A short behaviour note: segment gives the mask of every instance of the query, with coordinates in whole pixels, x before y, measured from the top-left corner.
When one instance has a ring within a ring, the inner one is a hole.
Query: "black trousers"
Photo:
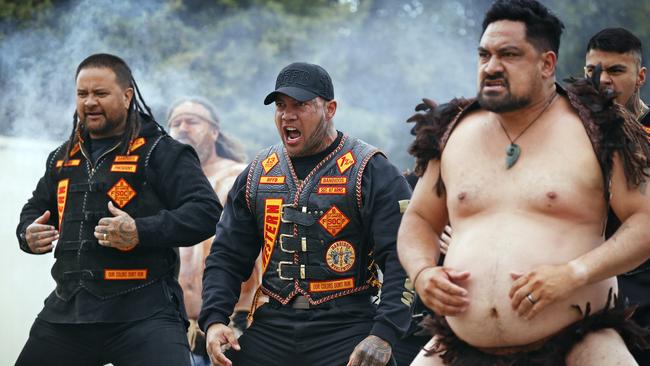
[[[183,320],[175,309],[168,309],[144,320],[122,323],[70,324],[56,324],[37,319],[31,328],[29,337],[16,363],[17,366],[62,366],[98,366],[110,363],[116,366],[126,366],[171,365],[190,366],[190,352]]]
[[[225,355],[232,361],[234,366],[269,366],[278,365],[345,366],[355,346],[368,336],[372,327],[375,306],[369,302],[362,304],[350,304],[342,306],[333,305],[331,308],[298,310],[286,306],[280,307],[269,304],[261,306],[255,313],[252,325],[244,331],[239,340],[241,351],[228,350]],[[395,365],[394,358],[387,365]]]

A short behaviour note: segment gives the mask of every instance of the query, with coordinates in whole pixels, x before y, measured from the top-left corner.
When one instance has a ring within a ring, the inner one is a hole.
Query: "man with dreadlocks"
[[[616,93],[616,102],[623,106],[644,125],[646,131],[650,134],[650,110],[640,97],[640,89],[645,84],[647,70],[642,63],[642,44],[638,37],[625,28],[606,28],[595,34],[588,42],[586,56],[585,73],[587,77],[591,77],[599,64],[602,69],[599,82],[603,87]],[[629,299],[632,304],[638,304],[633,319],[642,326],[650,326],[650,259],[638,267],[618,276],[620,295]],[[619,219],[610,208],[607,223],[605,238],[609,238],[622,225]],[[643,365],[650,365],[650,349],[646,350],[634,350],[633,354],[638,362]]]
[[[107,363],[149,365],[190,365],[190,353],[185,331],[187,323],[181,289],[176,279],[179,264],[178,247],[192,245],[211,236],[222,208],[201,170],[198,159],[193,149],[172,139],[155,121],[148,106],[144,103],[128,66],[121,58],[107,54],[94,54],[82,61],[76,72],[76,110],[71,138],[48,156],[45,173],[22,211],[17,231],[21,250],[40,255],[54,251],[55,262],[51,271],[57,288],[49,295],[30,332],[30,336],[17,361],[16,365],[103,365]]]
[[[633,117],[613,101],[615,95],[599,88],[597,69],[593,79],[572,79],[566,91],[554,82],[562,22],[536,0],[499,0],[492,5],[485,16],[478,52],[478,96],[476,100],[455,100],[440,107],[429,101],[417,108],[429,111],[416,117],[416,139],[410,151],[417,157],[417,172],[422,174],[400,226],[398,241],[399,257],[423,302],[438,314],[423,324],[433,337],[414,365],[636,365],[626,346],[647,345],[646,332],[629,319],[632,311],[614,298],[617,287],[615,275],[633,269],[650,257],[650,232],[646,229],[650,216],[650,195],[647,191],[650,149],[645,133]],[[625,223],[612,238],[604,242],[603,229],[609,205]],[[439,251],[438,236],[449,221],[455,231],[442,266],[437,265]]]
[[[170,106],[167,116],[168,128],[172,137],[193,147],[199,155],[202,169],[223,204],[226,200],[228,193],[236,178],[245,168],[246,157],[242,147],[238,142],[223,131],[214,105],[204,98],[199,97],[181,98]],[[201,307],[202,277],[206,257],[210,251],[213,238],[209,238],[198,245],[179,248],[181,263],[179,277],[190,322],[188,333],[188,340],[193,353],[193,361],[195,365],[209,365],[210,361],[205,348],[205,338],[203,332],[199,329],[197,321]],[[255,293],[260,283],[261,269],[261,260],[258,256],[255,269],[248,280],[243,283],[232,319],[231,325],[240,334],[247,327],[249,310],[251,309]]]

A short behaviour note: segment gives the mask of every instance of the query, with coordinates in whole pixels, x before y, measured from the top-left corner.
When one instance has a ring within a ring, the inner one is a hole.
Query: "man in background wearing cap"
[[[409,325],[409,294],[405,287],[406,276],[396,256],[396,235],[401,217],[398,201],[410,198],[410,189],[402,175],[376,148],[336,130],[332,122],[337,106],[330,77],[321,66],[294,62],[278,74],[275,91],[266,96],[265,104],[276,103],[275,123],[283,143],[263,150],[237,179],[231,191],[206,264],[203,285],[203,303],[199,323],[207,334],[207,347],[213,363],[230,365],[385,365],[391,362],[391,347]],[[263,273],[261,292],[269,297],[269,302],[256,310],[252,324],[238,340],[227,325],[241,282],[249,276],[261,248]],[[379,306],[370,302],[379,287],[377,268],[383,272],[383,289]],[[224,354],[222,348],[231,348]]]
[[[623,106],[643,124],[646,130],[650,133],[650,110],[640,97],[640,89],[645,84],[647,69],[642,64],[642,44],[638,37],[626,29],[622,28],[606,28],[595,34],[588,42],[586,55],[585,74],[590,78],[599,63],[602,67],[600,78],[601,85],[612,90],[617,94],[616,101]],[[619,292],[622,297],[628,298],[631,304],[639,304],[635,312],[633,318],[640,326],[650,327],[650,259],[634,269],[618,276]],[[612,209],[609,209],[605,238],[610,238],[621,227],[621,222]],[[650,350],[636,350],[631,351],[639,365],[650,365]]]
[[[170,134],[174,139],[192,146],[198,154],[202,169],[221,202],[225,203],[229,191],[238,175],[245,167],[246,156],[240,143],[223,132],[214,105],[204,98],[199,97],[181,98],[170,106],[167,117]],[[206,351],[204,334],[199,330],[197,322],[201,306],[201,282],[205,259],[209,252],[213,236],[198,245],[179,248],[181,263],[179,278],[190,323],[188,331],[188,339],[193,355],[193,365],[211,365]],[[261,271],[261,258],[248,280],[242,284],[238,302],[235,306],[231,324],[239,334],[247,327],[247,317],[252,305],[255,292],[260,283]]]

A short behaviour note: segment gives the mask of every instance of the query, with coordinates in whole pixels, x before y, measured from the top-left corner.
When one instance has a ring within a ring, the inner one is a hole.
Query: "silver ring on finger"
[[[539,300],[537,300],[533,297],[532,293],[529,293],[526,297],[528,301],[529,301],[534,305]]]

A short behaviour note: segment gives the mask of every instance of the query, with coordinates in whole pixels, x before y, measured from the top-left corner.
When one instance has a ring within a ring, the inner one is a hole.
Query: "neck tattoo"
[[[506,170],[511,168],[517,163],[518,159],[521,154],[521,147],[514,142],[518,139],[539,119],[550,106],[556,98],[557,94],[555,91],[546,105],[543,109],[514,139],[511,138],[506,129],[501,122],[497,117],[497,121],[503,130],[506,136],[510,142],[510,145],[506,149]]]

